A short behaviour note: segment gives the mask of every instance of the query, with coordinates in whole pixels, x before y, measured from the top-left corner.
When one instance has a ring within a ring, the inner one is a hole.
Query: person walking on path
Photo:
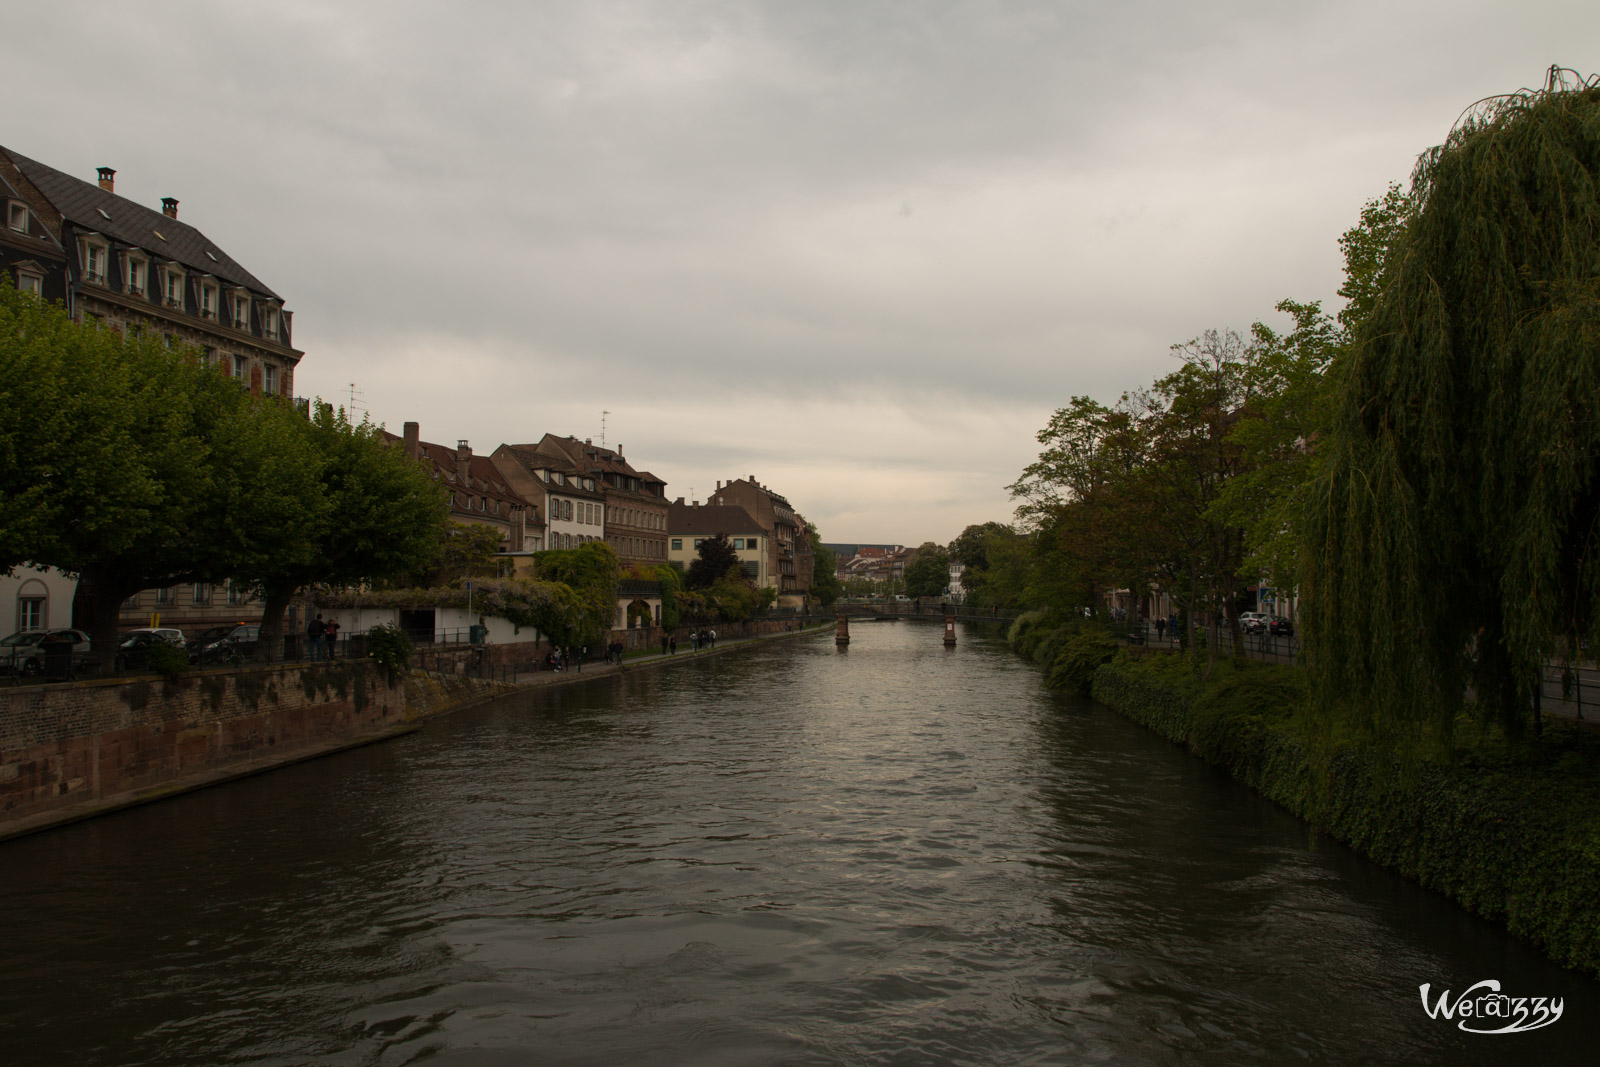
[[[662,655],[667,655],[669,647],[669,638],[667,634],[663,633],[661,637],[661,651]]]
[[[716,631],[713,629],[709,632],[711,647],[714,649],[716,643],[717,637]]]
[[[671,636],[669,643],[669,654],[675,655],[677,640],[675,634]]]
[[[314,619],[308,625],[306,631],[311,661],[316,662],[321,659],[324,647],[324,635],[327,629],[322,616],[319,612]]]
[[[1158,640],[1165,640],[1166,619],[1163,617],[1156,620],[1156,627]]]
[[[335,656],[337,636],[340,626],[337,620],[331,618],[325,623],[324,638],[326,645],[326,657],[330,662]]]

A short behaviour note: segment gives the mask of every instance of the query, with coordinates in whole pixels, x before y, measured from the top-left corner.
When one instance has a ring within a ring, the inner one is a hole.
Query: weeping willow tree
[[[1301,588],[1309,603],[1310,656],[1324,726],[1345,723],[1392,745],[1448,736],[1470,685],[1481,709],[1515,736],[1529,719],[1538,672],[1549,658],[1574,659],[1580,638],[1600,643],[1600,362],[1600,81],[1579,82],[1553,67],[1546,87],[1475,104],[1443,144],[1422,156],[1413,177],[1413,212],[1387,249],[1373,306],[1330,376],[1334,404],[1307,513],[1306,571]]]

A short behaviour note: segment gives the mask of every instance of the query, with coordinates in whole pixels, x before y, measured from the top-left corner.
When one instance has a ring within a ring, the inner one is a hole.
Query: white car
[[[1240,614],[1239,619],[1241,627],[1246,633],[1265,633],[1270,623],[1270,615],[1260,612],[1245,612]]]
[[[20,631],[0,641],[0,670],[30,676],[41,673],[44,665],[43,643],[48,638],[59,635],[70,638],[73,643],[73,653],[75,660],[89,653],[90,645],[89,635],[84,631],[73,629],[49,629],[44,630]]]

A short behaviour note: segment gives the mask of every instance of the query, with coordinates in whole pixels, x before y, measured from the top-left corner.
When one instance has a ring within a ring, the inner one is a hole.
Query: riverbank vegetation
[[[1174,605],[1180,647],[1202,649],[1207,673],[1227,648],[1242,655],[1240,611],[1254,608],[1252,587],[1297,593],[1311,723],[1326,734],[1346,728],[1407,753],[1429,738],[1445,748],[1468,700],[1510,740],[1534,723],[1536,682],[1545,664],[1577,665],[1600,637],[1600,224],[1600,86],[1553,70],[1545,87],[1476,104],[1440,146],[1422,154],[1408,190],[1395,185],[1369,203],[1339,243],[1345,259],[1344,309],[1331,316],[1316,302],[1283,301],[1286,327],[1257,322],[1245,334],[1217,328],[1173,347],[1177,369],[1111,404],[1074,396],[1038,435],[1042,450],[1011,487],[1019,503],[1017,524],[972,526],[950,546],[973,602],[1039,610],[1058,628],[1105,612],[1109,593],[1125,589],[1135,604],[1160,593]]]
[[[1093,674],[1093,697],[1219,766],[1293,813],[1363,854],[1535,943],[1564,965],[1600,974],[1600,755],[1600,737],[1569,724],[1554,724],[1539,737],[1508,738],[1498,721],[1460,714],[1447,753],[1426,742],[1409,754],[1347,729],[1329,736],[1306,729],[1308,674],[1299,667],[1242,661],[1222,663],[1208,681],[1193,657],[1149,656],[1136,659],[1125,654]]]
[[[1571,722],[1542,722],[1536,694],[1544,667],[1590,664],[1600,636],[1600,132],[1600,85],[1553,70],[1545,88],[1482,102],[1419,161],[1409,189],[1391,185],[1342,237],[1345,307],[1334,317],[1314,302],[1283,301],[1287,329],[1255,323],[1245,335],[1216,329],[1173,347],[1178,369],[1110,405],[1075,396],[1039,434],[1042,452],[1015,483],[1018,523],[971,526],[950,546],[972,601],[1026,610],[1009,631],[1012,647],[1036,661],[1054,689],[1085,692],[1198,753],[1352,847],[1528,937],[1565,964],[1600,973],[1600,739]],[[1245,661],[1239,615],[1251,586],[1298,592],[1301,662],[1277,667]],[[1139,600],[1162,593],[1176,606],[1178,650],[1135,658],[1106,628],[1108,594],[1122,590]]]

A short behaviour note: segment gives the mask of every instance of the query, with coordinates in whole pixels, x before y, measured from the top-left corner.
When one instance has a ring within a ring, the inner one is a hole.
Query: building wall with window
[[[581,471],[562,457],[539,452],[532,444],[500,445],[490,457],[496,468],[511,486],[534,506],[543,519],[543,549],[571,549],[586,543],[607,539],[604,497],[594,477]]]
[[[769,537],[756,520],[742,507],[686,504],[681,497],[669,506],[668,562],[684,571],[697,559],[701,540],[721,534],[727,536],[748,578],[757,588],[778,586],[778,576],[769,566]]]
[[[75,579],[54,568],[41,571],[23,565],[10,575],[0,575],[0,628],[7,635],[23,630],[64,628],[73,626],[72,611],[77,583]]]
[[[768,569],[776,576],[781,606],[798,606],[803,603],[811,588],[814,554],[805,531],[805,521],[782,495],[759,483],[752,474],[749,478],[717,483],[717,491],[708,498],[708,504],[742,507],[758,522],[768,538],[766,548]]]
[[[624,458],[621,446],[613,449],[571,436],[561,437],[546,433],[537,444],[518,446],[565,462],[570,470],[589,478],[603,495],[605,539],[616,551],[624,564],[657,565],[667,561],[668,504],[665,495],[666,483],[647,471],[638,471]]]
[[[295,369],[303,353],[292,347],[292,315],[278,295],[195,228],[177,219],[178,200],[166,197],[159,211],[115,194],[115,170],[100,167],[97,183],[85,181],[0,147],[0,195],[6,196],[6,235],[0,241],[8,249],[19,235],[30,248],[36,240],[41,256],[23,257],[48,267],[43,253],[52,244],[61,250],[59,272],[41,271],[42,296],[63,301],[74,319],[133,335],[155,336],[171,346],[192,346],[208,363],[253,392],[292,396]],[[29,277],[31,268],[14,262],[19,278]]]

